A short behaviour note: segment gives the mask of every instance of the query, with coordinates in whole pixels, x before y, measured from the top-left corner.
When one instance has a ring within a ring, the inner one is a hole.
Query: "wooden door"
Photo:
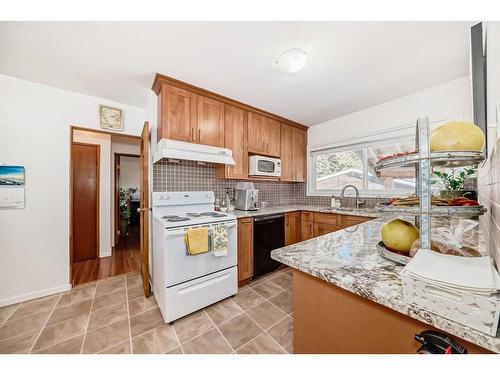
[[[201,96],[197,96],[197,143],[219,147],[224,147],[224,104],[220,102]]]
[[[158,140],[165,138],[189,142],[195,142],[196,138],[196,94],[170,85],[163,84],[158,99]]]
[[[140,188],[140,241],[141,263],[141,270],[144,293],[147,298],[151,293],[149,278],[149,238],[150,216],[149,182],[150,148],[150,144],[149,123],[145,122],[141,135],[140,154],[140,171],[141,175]]]
[[[285,124],[281,124],[281,173],[281,181],[294,181],[293,164],[293,155],[292,151],[293,137],[293,128],[290,126]]]
[[[264,118],[263,127],[263,133],[262,137],[264,142],[264,154],[273,157],[280,157],[281,143],[280,137],[281,131],[281,126],[279,122],[275,120],[268,118]]]
[[[253,276],[253,218],[238,219],[238,281],[241,281],[249,279]]]
[[[251,112],[249,112],[248,117],[248,152],[258,154],[265,154],[264,148],[265,147],[263,137],[264,117]]]
[[[73,262],[97,258],[99,251],[99,173],[100,145],[77,143],[73,143],[72,148],[73,170],[72,193],[72,224]]]
[[[293,127],[292,136],[292,154],[293,176],[293,180],[297,182],[306,182],[306,173],[307,169],[306,165],[307,161],[307,132],[303,130]]]
[[[233,166],[226,166],[226,173],[224,177],[232,179],[248,179],[248,161],[247,138],[247,112],[241,109],[231,106],[225,106],[225,147],[231,149],[233,153],[233,158],[236,164]]]
[[[290,212],[285,214],[285,246],[287,246],[301,241],[301,231],[302,233],[301,224],[301,214],[299,210],[295,212]]]

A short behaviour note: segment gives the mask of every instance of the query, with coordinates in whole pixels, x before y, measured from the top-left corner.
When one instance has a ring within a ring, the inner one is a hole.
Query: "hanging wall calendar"
[[[10,166],[0,165],[0,209],[21,209],[25,208],[25,168],[21,166]]]

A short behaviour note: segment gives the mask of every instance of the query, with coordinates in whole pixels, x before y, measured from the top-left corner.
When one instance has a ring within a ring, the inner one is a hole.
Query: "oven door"
[[[219,223],[227,225],[228,235],[228,252],[227,256],[215,257],[212,251],[206,253],[195,255],[188,255],[185,240],[185,231],[191,227],[166,229],[164,233],[164,252],[163,256],[164,262],[161,266],[164,267],[165,281],[165,286],[168,287],[219,271],[229,268],[237,264],[237,220]],[[209,227],[211,225],[203,225]]]

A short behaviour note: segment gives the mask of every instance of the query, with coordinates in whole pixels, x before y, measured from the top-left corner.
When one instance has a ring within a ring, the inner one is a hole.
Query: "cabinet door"
[[[318,222],[320,223],[316,222],[314,224],[314,235],[315,237],[337,231],[338,230],[342,228],[338,226],[326,223]]]
[[[342,227],[345,228],[359,224],[360,224],[373,219],[369,217],[357,216],[342,215]]]
[[[301,216],[299,211],[295,212],[285,213],[285,246],[287,246],[301,241]]]
[[[238,220],[238,281],[247,280],[253,276],[253,218],[244,218]]]
[[[313,213],[311,212],[307,212],[303,211],[305,212],[301,212],[301,240],[304,241],[310,239],[314,237],[314,232]]]
[[[201,96],[197,96],[197,133],[196,137],[197,143],[219,147],[224,147],[224,104],[215,100]]]
[[[285,124],[281,124],[281,181],[294,181],[293,166],[293,153],[292,149],[293,141],[293,128],[290,126]]]
[[[273,157],[280,157],[281,143],[281,125],[278,121],[268,118],[264,118],[263,129],[263,133],[262,137],[264,142],[264,154]]]
[[[248,152],[258,154],[264,154],[264,146],[265,148],[263,137],[264,117],[251,112],[249,112],[248,117]]]
[[[231,149],[233,153],[233,158],[236,164],[233,166],[226,166],[226,173],[224,177],[234,179],[248,179],[248,162],[247,139],[247,112],[241,109],[231,106],[225,106],[225,147]]]
[[[306,145],[307,141],[307,132],[303,130],[293,127],[292,138],[292,154],[293,176],[293,180],[297,182],[306,182],[307,162],[307,149]]]
[[[158,132],[159,138],[166,138],[189,142],[195,142],[196,122],[196,95],[188,91],[169,85],[163,84],[159,98],[159,109],[158,107],[159,117]]]

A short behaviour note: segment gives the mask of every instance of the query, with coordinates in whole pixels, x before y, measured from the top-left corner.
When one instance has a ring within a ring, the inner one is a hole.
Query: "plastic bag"
[[[453,228],[437,228],[435,233],[433,233],[431,244],[431,249],[438,252],[449,255],[453,255],[469,257],[476,257],[482,255],[476,249],[463,245],[462,240],[463,235],[478,225],[477,221],[466,219],[461,219],[457,225]],[[412,245],[409,254],[412,258],[420,248],[420,239],[417,239]]]

